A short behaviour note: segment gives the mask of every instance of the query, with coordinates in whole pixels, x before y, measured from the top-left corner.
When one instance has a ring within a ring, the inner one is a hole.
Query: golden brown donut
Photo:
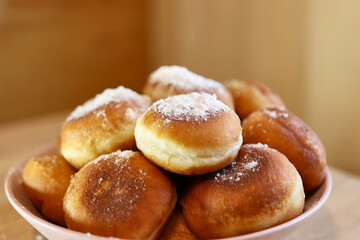
[[[146,111],[150,104],[150,99],[144,97],[129,89],[120,86],[114,89],[107,89],[103,92],[92,99],[77,107],[69,116],[63,125],[61,132],[61,152],[65,159],[75,168],[79,169],[87,163],[102,154],[112,152],[119,149],[123,150],[130,149],[136,149],[134,134],[134,130],[137,118]]]
[[[147,95],[151,97],[153,101],[167,98],[167,97],[181,94],[185,94],[193,92],[203,92],[211,94],[215,94],[219,100],[226,104],[229,108],[234,109],[234,105],[233,98],[230,92],[220,83],[216,81],[211,79],[205,78],[190,71],[184,67],[173,65],[175,66],[163,66],[154,71],[149,77],[142,91]]]
[[[160,230],[174,209],[177,199],[175,187],[167,175],[163,171],[152,164],[139,152],[119,150],[113,153],[102,155],[79,170],[72,180],[64,199],[64,208],[65,218],[68,228],[77,231],[103,236],[109,236],[128,239],[152,239],[156,238]]]
[[[177,206],[173,212],[165,228],[159,237],[158,240],[197,240],[198,238],[191,232],[187,226],[183,216],[182,214],[181,207]]]
[[[240,79],[234,79],[224,82],[225,85],[230,91],[233,96],[235,105],[235,110],[236,112],[242,120],[248,116],[251,113],[263,107],[277,106],[278,107],[286,107],[279,95],[277,94],[264,84],[258,82]]]
[[[318,187],[325,178],[326,156],[325,150],[321,141],[314,131],[299,118],[287,110],[273,107],[269,108],[264,108],[249,115],[243,122],[243,129],[244,143],[262,143],[276,149],[282,153],[294,164],[301,176],[304,186],[305,191],[309,191]]]
[[[71,176],[75,174],[76,170],[71,167],[63,157],[57,154],[50,154],[33,158],[28,161],[23,171],[23,176],[22,174],[25,189],[34,205],[43,215],[52,221],[66,227],[64,218],[63,207],[63,198],[70,183]]]
[[[235,159],[242,142],[242,138],[240,120],[237,115],[233,111],[220,101],[216,99],[216,96],[205,93],[195,93],[172,96],[166,99],[155,102],[150,109],[146,112],[138,119],[135,130],[136,143],[139,150],[150,160],[157,165],[171,172],[186,175],[202,174],[212,172],[220,169],[228,165]]]
[[[241,147],[236,160],[229,166],[217,172],[211,174],[200,176],[192,183],[180,201],[183,208],[183,214],[188,227],[194,234],[203,239],[230,237],[253,232],[268,228],[285,222],[301,214],[304,206],[304,200],[305,196],[301,179],[295,168],[282,153],[261,144],[246,144]]]

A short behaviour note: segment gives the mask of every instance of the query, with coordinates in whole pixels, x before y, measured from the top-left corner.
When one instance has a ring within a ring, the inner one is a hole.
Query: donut
[[[264,84],[258,82],[240,79],[235,79],[224,82],[225,85],[231,93],[234,99],[235,107],[236,112],[242,120],[248,116],[252,112],[264,107],[276,106],[285,108],[285,105],[279,95],[277,94]]]
[[[217,99],[215,95],[194,92],[194,93],[178,95],[157,101],[138,119],[135,129],[135,136],[137,147],[150,161],[170,172],[185,175],[192,175],[208,173],[218,170],[230,164],[236,157],[242,143],[242,137],[240,120],[233,110]]]
[[[159,168],[150,163],[141,153],[129,150],[123,151],[120,150],[109,154],[105,154],[90,162],[78,171],[72,180],[64,198],[64,210],[65,220],[69,229],[77,231],[106,237],[109,236],[123,239],[155,239],[174,209],[177,199],[176,191],[174,186],[167,174]]]
[[[243,122],[243,131],[244,143],[262,143],[276,149],[285,155],[297,169],[303,181],[305,191],[310,191],[315,189],[321,184],[325,177],[326,159],[326,155],[324,147],[321,141],[314,131],[308,126],[298,117],[287,110],[281,108],[271,107],[269,108],[264,108],[249,115]]]
[[[75,174],[76,172],[60,154],[49,154],[30,159],[26,164],[22,175],[24,187],[34,206],[47,218],[54,222],[63,226],[66,226],[64,218],[63,207],[63,199],[68,187],[70,183],[71,176]]]
[[[144,86],[143,91],[148,96],[154,101],[167,98],[167,97],[181,94],[185,94],[195,92],[203,92],[216,95],[218,99],[227,105],[232,109],[234,109],[234,105],[233,98],[230,92],[220,83],[214,80],[203,77],[190,71],[184,67],[173,65],[175,66],[163,66],[151,73],[147,81]]]
[[[102,154],[109,153],[118,150],[135,150],[136,146],[134,136],[134,130],[137,118],[146,111],[150,104],[150,99],[140,95],[129,89],[119,86],[118,88],[112,89],[107,89],[103,92],[92,99],[77,107],[68,117],[62,127],[61,132],[61,138],[60,142],[61,153],[64,157],[74,168],[79,169],[89,162]]]
[[[301,179],[296,169],[283,154],[262,144],[243,144],[235,161],[229,166],[217,172],[205,175],[199,176],[190,184],[180,201],[183,208],[182,212],[187,225],[192,232],[201,239],[231,237],[262,230],[283,223],[300,215],[303,209],[305,196]]]
[[[185,240],[183,239],[190,240],[196,240],[198,239],[188,228],[182,214],[181,207],[177,206],[173,212],[165,228],[159,237],[158,240]]]

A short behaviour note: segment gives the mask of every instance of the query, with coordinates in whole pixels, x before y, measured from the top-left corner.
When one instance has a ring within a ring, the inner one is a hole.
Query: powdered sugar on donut
[[[142,96],[130,89],[121,86],[113,89],[106,89],[101,93],[96,95],[94,98],[87,101],[83,104],[77,107],[68,117],[66,121],[74,120],[82,117],[99,108],[112,102],[123,102],[132,100],[140,103],[145,102],[145,100]],[[126,117],[133,118],[135,114],[128,113]]]
[[[160,100],[154,103],[151,109],[156,112],[161,114],[165,118],[163,123],[168,123],[172,120],[200,121],[206,121],[210,116],[214,116],[222,112],[231,111],[230,108],[220,101],[219,101],[215,95],[204,93],[199,93],[195,92],[190,94],[184,94],[175,96]]]
[[[254,161],[250,161],[252,162],[249,162],[243,165],[243,166],[245,170],[249,170],[254,169],[254,166],[255,168],[258,164],[258,162]]]
[[[289,116],[288,113],[279,111],[272,110],[266,109],[264,109],[263,112],[272,118],[275,118],[273,119],[280,117],[287,118]]]
[[[137,153],[133,151],[120,151],[102,155],[95,160],[87,164],[84,168],[91,169],[94,178],[90,178],[88,184],[92,186],[83,197],[87,199],[86,203],[96,207],[97,209],[96,213],[98,217],[105,216],[107,217],[122,216],[129,214],[136,206],[136,202],[143,193],[146,188],[145,178],[146,174],[145,169],[131,167],[131,162]],[[107,197],[110,193],[113,197],[113,199],[110,203]]]
[[[241,152],[242,156],[238,160],[233,161],[231,165],[211,175],[212,179],[213,177],[217,183],[223,183],[227,182],[234,183],[240,182],[242,179],[250,176],[261,169],[263,162],[267,160],[257,151],[254,151],[254,149],[269,150],[268,146],[260,143],[258,144],[251,144],[251,148],[247,149],[248,150]]]
[[[257,171],[260,169],[260,165],[259,161],[257,159],[247,162],[239,163],[235,161],[228,167],[223,169],[216,173],[214,177],[217,182],[229,182],[227,181],[234,182],[234,183],[239,181],[243,178],[248,176],[253,172]]]
[[[252,144],[250,145],[254,148],[264,149],[262,150],[270,149],[267,144],[257,143],[256,144]]]
[[[131,108],[127,108],[125,112],[125,118],[127,121],[131,121],[135,120],[138,116],[138,114]]]
[[[118,150],[116,151],[111,153],[100,155],[99,157],[92,161],[86,164],[87,165],[97,164],[100,161],[105,160],[105,161],[112,158],[116,157],[115,163],[118,164],[119,164],[119,161],[130,159],[132,157],[136,154],[134,151],[129,150],[121,151],[123,150]]]
[[[163,66],[159,68],[150,75],[149,82],[153,84],[158,84],[167,86],[171,88],[187,92],[196,91],[205,91],[210,89],[219,91],[223,91],[224,87],[220,83],[197,74],[190,71],[184,67],[173,65],[175,66]]]

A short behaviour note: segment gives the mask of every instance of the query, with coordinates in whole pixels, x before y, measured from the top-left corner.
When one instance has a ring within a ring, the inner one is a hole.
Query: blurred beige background
[[[139,84],[145,77],[145,59],[144,55],[146,46],[145,1],[123,1],[112,0],[104,1],[86,0],[57,0],[53,1],[39,0],[32,1],[24,0],[0,0],[0,122],[74,107],[107,87],[114,87],[123,84],[136,90],[140,90]]]
[[[188,0],[118,1],[114,0],[102,1],[59,0],[51,1],[0,0],[0,122],[11,121],[36,115],[72,108],[107,87],[114,87],[121,84],[139,91],[148,73],[161,65],[168,64],[183,65],[198,73],[220,81],[235,77],[253,79],[267,84],[281,95],[289,109],[305,120],[318,134],[326,146],[329,164],[360,174],[360,94],[360,14],[360,2],[356,0],[322,0],[292,1],[280,0],[270,1],[206,0],[194,1]]]

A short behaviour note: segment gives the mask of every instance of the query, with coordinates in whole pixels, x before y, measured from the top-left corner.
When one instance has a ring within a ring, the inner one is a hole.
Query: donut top
[[[170,120],[191,121],[195,121],[200,122],[208,120],[209,117],[215,116],[223,112],[231,111],[229,107],[217,99],[216,95],[212,95],[207,93],[202,93],[192,92],[194,93],[178,95],[159,100],[152,105],[151,110],[161,115],[164,119],[165,123],[172,121]]]
[[[61,168],[59,168],[59,165],[62,163],[59,161],[63,160],[65,164],[66,164],[65,160],[59,158],[62,158],[58,155],[54,154],[49,154],[39,157],[35,157],[30,160],[32,160],[34,165],[38,167],[44,168],[45,170],[43,173],[47,175],[48,178],[51,174],[53,170],[65,171],[65,169]],[[58,179],[59,182],[63,181],[65,179]]]
[[[101,93],[96,95],[94,98],[87,101],[83,104],[76,107],[74,111],[70,114],[66,120],[68,122],[82,117],[101,107],[113,102],[119,103],[124,102],[128,102],[133,101],[139,103],[145,102],[145,99],[140,95],[134,91],[130,89],[121,86],[113,89],[106,89]],[[136,110],[131,108],[127,108],[125,113],[125,117],[130,120],[135,119],[138,114],[135,112]],[[146,104],[138,104],[140,108],[145,108],[140,110],[146,111]],[[96,116],[105,115],[105,111],[99,111]]]
[[[42,156],[41,155],[41,159],[40,157],[35,158],[37,157],[32,158],[32,159],[36,165],[41,164],[41,162],[52,162],[50,163],[55,164],[57,160],[58,156],[55,154],[47,154]]]
[[[165,85],[174,90],[178,90],[182,92],[186,92],[208,90],[212,90],[223,91],[224,88],[222,84],[214,80],[206,78],[190,71],[184,67],[173,65],[175,66],[163,66],[159,68],[150,75],[149,82],[151,84],[158,84]]]
[[[276,111],[272,109],[268,108],[264,108],[263,111],[264,113],[270,117],[275,119],[280,117],[287,118],[289,117],[289,114],[286,112],[281,110],[284,110],[284,108],[278,108],[278,111]]]
[[[119,151],[121,150],[108,154],[102,155],[95,160],[87,164],[84,168],[89,168],[90,177],[83,195],[85,201],[84,202],[90,213],[102,214],[95,217],[126,217],[136,206],[136,201],[145,193],[143,193],[146,188],[145,178],[146,174],[142,168],[135,169],[130,165],[136,153],[132,151]],[[97,209],[97,211],[92,211],[93,207]]]
[[[104,154],[100,156],[93,161],[88,163],[87,165],[93,164],[97,165],[99,161],[106,161],[113,158],[116,158],[114,163],[120,166],[121,163],[123,163],[126,165],[128,159],[135,156],[136,153],[133,151],[129,150],[125,150],[123,151],[119,150],[108,154]]]
[[[325,166],[326,164],[326,155],[324,147],[321,141],[314,131],[301,120],[301,119],[284,108],[280,107],[268,107],[260,110],[260,113],[262,113],[274,120],[290,133],[297,137],[298,141],[302,142],[306,148],[312,149],[318,156],[320,160],[322,165]],[[251,124],[248,129],[251,133],[256,132],[256,128],[261,128],[264,134],[268,132],[264,127],[262,122],[258,122],[255,127]],[[307,149],[304,153],[308,151]]]
[[[270,148],[268,148],[268,145],[259,143],[257,144],[248,144],[248,148],[240,157],[241,161],[239,161],[239,157],[234,161],[233,161],[231,165],[217,172],[210,175],[210,177],[215,179],[215,182],[220,183],[229,183],[227,182],[234,183],[239,182],[243,179],[260,170],[265,160],[262,150],[273,150]]]
[[[55,186],[65,185],[69,184],[69,179],[64,176],[69,176],[76,172],[72,168],[66,161],[63,157],[57,154],[47,154],[41,156],[32,158],[31,160],[34,165],[41,171],[41,174],[36,176],[39,178],[43,178],[48,179],[45,181],[51,181],[51,186],[53,186],[52,191],[56,192],[60,190]],[[60,179],[59,176],[63,176]]]

